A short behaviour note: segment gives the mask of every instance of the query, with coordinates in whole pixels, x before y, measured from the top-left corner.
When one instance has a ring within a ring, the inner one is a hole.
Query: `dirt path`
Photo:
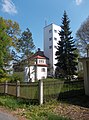
[[[3,107],[0,106],[0,120],[28,120],[22,115],[21,114],[22,110],[20,109],[18,109],[14,111],[12,109],[12,111]]]
[[[82,107],[77,105],[65,104],[66,103],[61,103],[55,108],[54,112],[58,114],[59,115],[61,115],[71,119],[72,120],[89,120],[89,108]]]
[[[13,115],[6,113],[0,111],[0,120],[17,120],[19,119],[13,116]]]

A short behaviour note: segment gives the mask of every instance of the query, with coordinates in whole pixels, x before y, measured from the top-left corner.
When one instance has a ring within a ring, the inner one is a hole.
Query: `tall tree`
[[[29,62],[30,64],[29,58],[32,54],[32,52],[35,48],[35,46],[32,38],[32,34],[29,29],[28,27],[21,35],[21,39],[20,37],[18,44],[21,54],[22,59],[25,59],[25,61],[27,64],[27,66]]]
[[[15,49],[16,47],[16,42],[14,42],[16,38],[17,40],[17,33],[14,31],[17,31],[18,33],[19,29],[19,25],[15,22],[10,21],[12,20],[5,20],[4,18],[0,17],[0,69],[1,73],[0,71],[0,76],[4,76],[3,75],[6,71],[6,66],[10,65],[7,63],[11,62],[9,61],[12,60],[12,53],[10,48],[11,48],[12,45]]]
[[[89,43],[89,16],[81,25],[79,29],[77,30],[76,35],[76,43],[77,47],[79,50],[81,54],[81,56],[85,56],[87,52],[87,49],[86,49]]]
[[[17,22],[10,20],[5,20],[6,25],[7,27],[6,31],[7,35],[11,38],[12,42],[11,41],[11,46],[8,47],[10,51],[10,53],[13,59],[15,60],[17,56],[16,55],[17,52],[19,52],[19,49],[17,45],[18,41],[18,37],[19,37],[21,32],[20,29],[19,24]]]
[[[7,35],[6,31],[7,27],[3,18],[0,18],[0,68],[2,72],[3,68],[3,67],[5,63],[5,59],[8,55],[9,54],[8,51],[8,46],[12,45],[11,44],[11,38]]]
[[[65,78],[69,79],[76,73],[77,67],[76,69],[77,61],[76,63],[77,54],[73,52],[76,50],[74,43],[73,37],[71,37],[71,33],[69,25],[70,21],[66,13],[66,12],[65,10],[62,18],[62,20],[61,31],[59,32],[60,38],[59,42],[58,43],[56,54],[56,58],[58,62],[57,61],[56,65],[60,70],[60,71],[64,77],[67,77]]]

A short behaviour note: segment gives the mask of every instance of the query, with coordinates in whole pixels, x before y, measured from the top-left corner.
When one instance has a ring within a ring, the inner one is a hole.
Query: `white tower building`
[[[49,69],[50,71],[48,72],[52,75],[54,75],[55,70],[56,66],[55,65],[57,61],[55,58],[56,58],[55,53],[57,51],[56,46],[57,48],[57,44],[60,39],[60,38],[59,34],[58,34],[61,29],[61,27],[57,25],[52,23],[52,24],[49,25],[44,27],[44,51],[45,57],[46,55],[49,59],[49,67],[50,65]]]

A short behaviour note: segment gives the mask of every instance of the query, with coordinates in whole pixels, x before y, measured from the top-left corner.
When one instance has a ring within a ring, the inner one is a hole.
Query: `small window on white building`
[[[55,33],[57,33],[57,30],[54,30]]]
[[[40,64],[40,59],[39,62]]]
[[[56,36],[55,38],[54,36],[54,40],[57,40]]]
[[[39,63],[44,63],[44,60],[39,60]]]
[[[53,40],[52,39],[52,38],[53,37],[49,38],[49,41]]]
[[[45,72],[45,68],[42,68],[41,71],[44,72]]]
[[[53,47],[57,49],[57,46],[56,45]]]
[[[52,46],[49,46],[49,49],[52,49]]]
[[[44,63],[44,60],[41,60],[41,63]]]
[[[52,29],[51,30],[50,28],[49,33],[52,33]]]

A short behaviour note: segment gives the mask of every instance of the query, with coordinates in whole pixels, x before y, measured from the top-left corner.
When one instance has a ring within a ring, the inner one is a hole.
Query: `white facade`
[[[45,27],[44,28],[44,51],[45,57],[46,55],[49,59],[50,69],[50,74],[53,75],[54,75],[54,73],[56,66],[55,65],[57,61],[55,58],[56,58],[55,54],[57,50],[57,48],[56,50],[57,44],[60,39],[60,38],[59,34],[58,34],[61,29],[61,27],[57,25],[53,24],[51,24]]]
[[[34,65],[33,65],[29,67],[25,67],[25,82],[35,82],[36,80],[45,79],[47,78],[47,69],[46,58],[39,56],[37,56],[33,59],[35,59],[35,61]]]
[[[44,79],[48,78],[47,77],[47,67],[38,66],[37,69],[37,80]]]

